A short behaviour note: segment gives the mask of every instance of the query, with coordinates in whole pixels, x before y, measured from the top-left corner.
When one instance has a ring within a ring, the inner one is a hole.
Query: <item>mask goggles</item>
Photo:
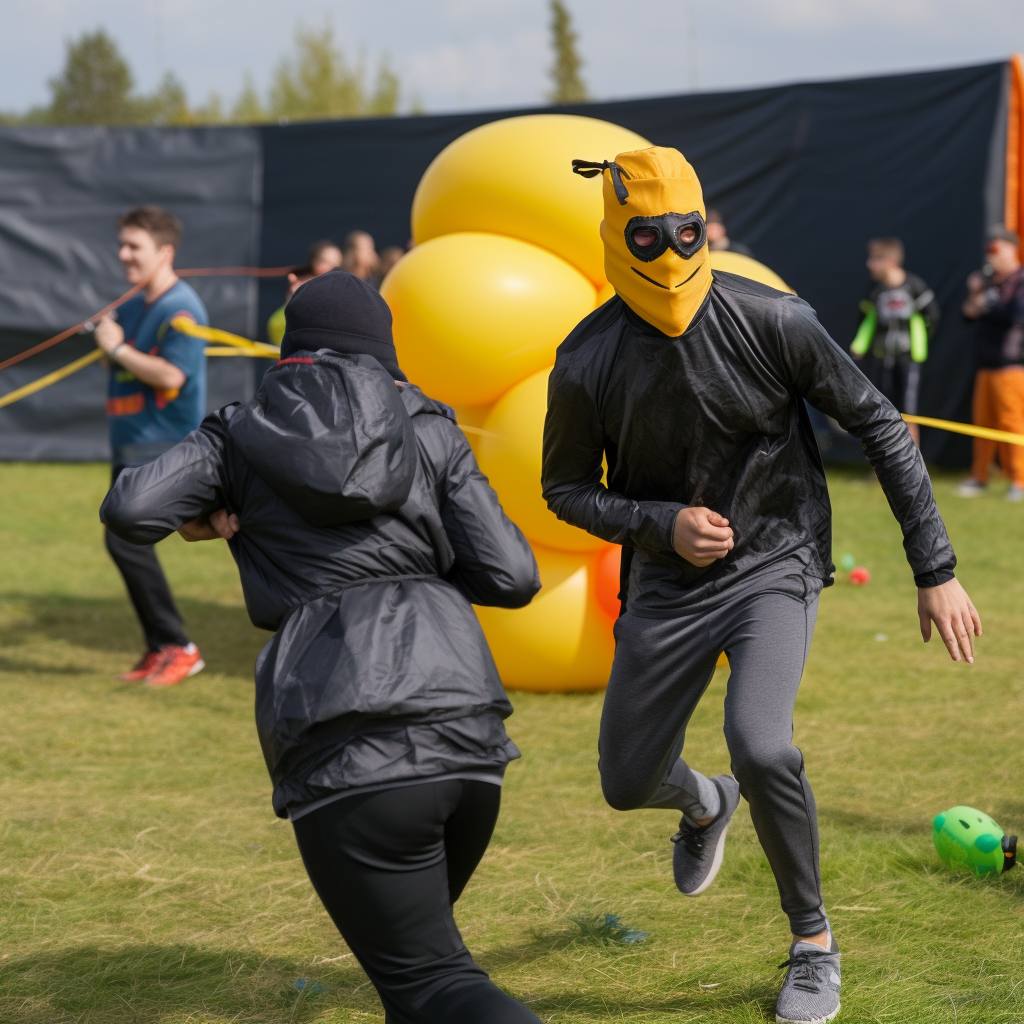
[[[704,247],[707,237],[705,220],[698,211],[685,214],[669,213],[654,217],[635,217],[629,220],[624,231],[626,244],[630,252],[641,262],[651,262],[658,259],[669,247],[684,260],[688,260]]]

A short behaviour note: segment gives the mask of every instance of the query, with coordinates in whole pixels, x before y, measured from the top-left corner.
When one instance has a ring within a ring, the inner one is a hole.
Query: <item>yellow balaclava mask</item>
[[[712,278],[707,241],[702,188],[693,169],[680,152],[672,148],[655,147],[619,154],[614,162],[594,163],[573,160],[573,170],[588,177],[603,173],[604,218],[600,230],[605,252],[605,274],[617,293],[632,310],[663,333],[676,338],[687,329],[710,290]]]

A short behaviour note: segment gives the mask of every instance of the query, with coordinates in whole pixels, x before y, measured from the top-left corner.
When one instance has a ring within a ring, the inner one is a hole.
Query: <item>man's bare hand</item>
[[[680,510],[675,521],[673,535],[673,548],[680,556],[697,567],[704,567],[716,560],[725,557],[733,547],[733,533],[726,518],[705,507],[691,507]]]
[[[102,349],[105,353],[109,354],[123,342],[125,337],[123,328],[112,317],[108,316],[101,319],[95,326],[94,337],[98,347]]]
[[[226,509],[220,509],[207,516],[199,517],[182,525],[177,531],[186,541],[191,542],[222,539],[229,540],[240,530],[240,522],[237,515],[228,513]]]
[[[922,636],[926,644],[931,638],[931,627],[933,621],[954,662],[964,660],[973,664],[974,657],[972,636],[982,636],[982,625],[979,615],[970,599],[955,577],[942,585],[918,589],[918,611]]]

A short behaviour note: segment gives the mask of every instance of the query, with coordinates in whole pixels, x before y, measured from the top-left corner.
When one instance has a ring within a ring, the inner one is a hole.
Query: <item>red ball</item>
[[[867,584],[870,580],[870,575],[867,569],[863,567],[855,567],[850,573],[849,578],[851,583],[855,585],[862,585]]]
[[[597,602],[604,612],[613,619],[617,618],[620,612],[620,603],[618,599],[621,557],[621,546],[611,545],[603,550],[597,557],[595,567],[595,586]]]

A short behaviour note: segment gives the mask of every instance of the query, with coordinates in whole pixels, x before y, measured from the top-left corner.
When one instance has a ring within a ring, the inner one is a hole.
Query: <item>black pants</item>
[[[107,549],[124,579],[131,600],[143,630],[148,649],[155,652],[167,644],[185,646],[189,642],[184,632],[182,620],[174,601],[170,588],[152,545],[135,545],[123,540],[108,530],[104,531]],[[125,467],[113,466],[111,486]]]
[[[866,374],[872,382],[899,412],[913,415],[917,414],[921,364],[913,362],[909,354],[899,354],[887,358],[872,356],[868,365],[864,367]]]
[[[307,814],[293,823],[300,852],[313,886],[341,934],[375,986],[384,1006],[387,1024],[539,1024],[536,1016],[495,986],[471,958],[455,924],[452,907],[474,871],[490,840],[500,804],[500,786],[478,781],[446,780],[345,797]]]

